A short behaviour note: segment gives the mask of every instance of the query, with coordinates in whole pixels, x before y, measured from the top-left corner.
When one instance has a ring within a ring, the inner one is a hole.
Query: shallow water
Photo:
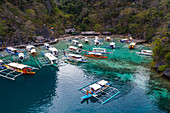
[[[120,47],[120,49],[110,50],[112,49],[107,48],[107,51],[114,53],[108,55],[108,59],[97,59],[89,58],[87,63],[80,63],[76,65],[68,64],[63,62],[62,58],[63,58],[62,50],[67,48],[71,44],[67,41],[61,41],[53,46],[60,49],[59,71],[57,71],[55,67],[50,66],[44,67],[37,71],[35,75],[31,76],[21,76],[17,78],[13,81],[0,77],[0,87],[1,91],[0,96],[0,104],[1,106],[0,113],[12,113],[29,112],[56,113],[96,113],[100,112],[107,113],[123,113],[121,112],[132,113],[132,112],[139,113],[141,112],[148,113],[168,112],[170,109],[170,96],[169,89],[170,82],[164,78],[152,77],[156,74],[150,70],[149,64],[152,59],[148,57],[143,57],[136,55],[137,49],[133,50],[129,50],[124,44],[118,42],[118,39],[115,39],[116,45]],[[88,100],[83,101],[79,98],[84,94],[77,89],[94,81],[100,79],[104,79],[112,81],[114,86],[122,92],[114,98],[103,105],[98,101],[92,98]],[[37,67],[33,59],[31,59],[24,62],[24,64],[28,64]],[[84,45],[84,49],[89,50],[95,47],[91,41],[90,45]],[[109,43],[104,41],[102,47],[106,47]],[[6,59],[12,59],[12,57],[6,57]]]

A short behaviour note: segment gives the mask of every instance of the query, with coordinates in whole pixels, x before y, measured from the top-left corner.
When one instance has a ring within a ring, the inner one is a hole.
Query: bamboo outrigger
[[[87,94],[80,98],[83,99],[87,99],[93,97],[97,99],[101,102],[101,105],[105,104],[107,102],[113,98],[121,92],[117,89],[111,86],[111,83],[107,82],[109,81],[103,80],[99,80],[101,81],[96,81],[89,84],[83,87],[78,89],[79,90],[83,91]],[[105,96],[106,98],[108,95],[108,98],[104,100],[104,99],[101,98]]]

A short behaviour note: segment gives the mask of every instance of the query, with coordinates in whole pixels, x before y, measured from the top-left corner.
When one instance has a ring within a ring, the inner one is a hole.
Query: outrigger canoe
[[[111,86],[111,83],[105,80],[99,80],[101,81],[97,81],[90,83],[90,84],[78,89],[79,90],[81,90],[85,92],[87,94],[83,96],[82,95],[81,99],[87,99],[93,97],[97,99],[101,102],[102,106],[104,104],[120,93],[121,92],[117,89]],[[108,98],[104,100],[104,99],[101,98],[105,96],[105,97],[107,96]]]

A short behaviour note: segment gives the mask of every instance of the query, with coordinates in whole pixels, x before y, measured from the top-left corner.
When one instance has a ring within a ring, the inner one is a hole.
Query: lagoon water
[[[99,112],[106,113],[161,113],[159,112],[165,113],[170,111],[170,82],[164,78],[156,77],[152,76],[156,74],[151,71],[149,65],[152,59],[153,58],[139,56],[135,53],[138,49],[133,50],[129,50],[126,44],[120,43],[118,39],[114,39],[117,46],[121,48],[113,50],[108,48],[106,50],[113,53],[108,55],[108,59],[99,59],[89,58],[87,63],[82,63],[74,65],[66,63],[62,60],[64,57],[61,50],[68,48],[66,47],[70,45],[69,41],[61,41],[53,46],[57,47],[61,52],[59,58],[59,71],[57,71],[55,67],[49,66],[43,67],[32,76],[28,76],[24,75],[20,76],[13,81],[0,77],[0,113],[101,113]],[[84,101],[79,98],[85,94],[76,90],[79,88],[99,79],[104,79],[112,81],[114,86],[121,91],[121,93],[103,105],[98,101],[92,98]],[[37,67],[33,59],[31,59],[24,62],[25,63]],[[91,41],[91,46],[84,44],[84,49],[88,50],[92,50],[92,47],[95,47]],[[103,43],[102,47],[107,47],[110,42],[104,42],[102,39]],[[12,59],[12,57],[5,57],[8,59]]]

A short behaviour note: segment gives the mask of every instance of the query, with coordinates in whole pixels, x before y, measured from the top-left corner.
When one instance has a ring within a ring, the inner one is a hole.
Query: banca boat
[[[111,41],[111,37],[106,37],[105,40],[107,41]]]
[[[109,44],[109,48],[113,49],[116,48],[115,43],[116,42],[112,42]]]
[[[51,47],[48,43],[44,43],[44,47],[47,49],[51,48]]]
[[[74,45],[78,45],[79,43],[80,42],[76,40],[72,40],[72,44]]]
[[[85,52],[84,56],[87,57],[96,58],[100,58],[104,59],[105,58],[109,58],[107,56],[103,56],[103,54],[101,53],[90,52],[89,51],[87,55]]]
[[[35,69],[30,66],[26,65],[13,62],[10,63],[2,65],[4,66],[8,69],[13,70],[20,73],[31,75],[35,74],[35,72],[32,72],[32,69]]]
[[[58,60],[55,56],[50,53],[45,53],[44,55],[48,60],[49,62],[48,63],[56,67],[60,66],[58,64]]]
[[[88,37],[84,37],[86,38],[84,40],[86,44],[89,42]]]
[[[135,52],[140,55],[152,56],[153,55],[153,51],[151,50],[142,50],[139,52]]]
[[[129,41],[126,37],[125,39],[121,39],[120,42],[128,42]]]
[[[87,94],[83,96],[82,95],[81,99],[87,99],[93,97],[97,99],[101,102],[102,106],[104,104],[113,98],[121,92],[117,89],[111,86],[111,83],[107,82],[109,81],[103,80],[99,80],[101,81],[96,81],[89,84],[85,86],[78,89],[78,90],[85,91],[83,92]],[[107,97],[107,99],[103,98],[106,97]]]
[[[59,52],[55,47],[52,47],[48,49],[52,55],[57,56],[58,56]]]
[[[74,54],[67,54],[66,57],[67,60],[78,62],[87,62],[87,61],[83,56]]]
[[[18,55],[19,54],[18,50],[12,47],[7,47],[7,49],[6,49],[8,53],[10,53],[14,55]]]
[[[27,51],[31,53],[32,56],[35,56],[36,55],[36,51],[35,46],[31,45],[27,45],[29,46],[26,46]]]
[[[129,45],[129,49],[131,49],[135,48],[136,44],[137,43],[131,42]]]
[[[81,53],[82,50],[74,46],[69,46],[68,50],[73,52],[76,53]]]

